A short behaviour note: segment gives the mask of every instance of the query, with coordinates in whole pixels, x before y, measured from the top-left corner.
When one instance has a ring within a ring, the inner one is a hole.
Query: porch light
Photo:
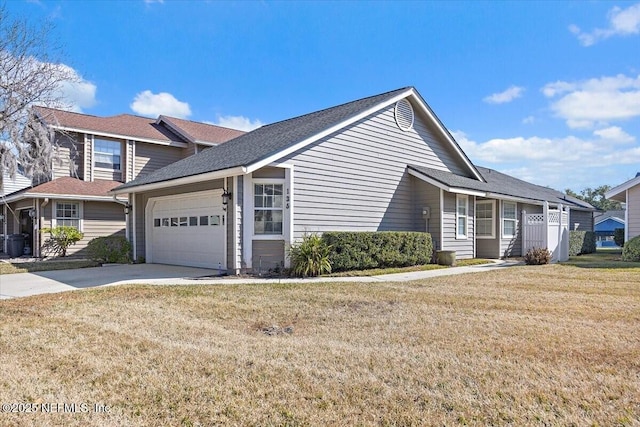
[[[222,200],[222,204],[225,206],[228,205],[230,199],[232,195],[233,194],[227,191],[227,190],[223,188]]]

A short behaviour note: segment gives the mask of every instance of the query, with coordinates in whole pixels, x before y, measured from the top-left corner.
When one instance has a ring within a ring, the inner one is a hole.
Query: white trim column
[[[253,182],[252,173],[250,173],[243,176],[243,215],[242,219],[243,235],[243,246],[242,244],[243,257],[245,264],[246,269],[252,269],[252,254],[253,250],[252,246],[253,236],[254,210],[253,190],[252,189]]]

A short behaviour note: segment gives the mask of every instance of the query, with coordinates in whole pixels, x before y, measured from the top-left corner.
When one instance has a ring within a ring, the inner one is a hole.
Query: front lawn
[[[640,268],[640,262],[628,262],[622,261],[622,249],[617,248],[617,249],[598,248],[596,252],[591,254],[586,254],[570,257],[569,261],[568,261],[563,264],[584,268],[618,269]]]
[[[13,263],[5,262],[0,262],[0,274],[10,274],[30,272],[34,272],[71,269],[92,267],[96,267],[100,265],[98,262],[90,260],[68,260],[54,260],[30,262],[17,262]]]
[[[37,408],[36,413],[2,413],[3,425],[101,426],[296,425],[606,425],[631,426],[640,424],[640,274],[640,270],[588,269],[565,265],[533,266],[514,267],[483,273],[441,277],[409,283],[339,283],[190,286],[120,286],[0,301],[0,401],[9,409]]]

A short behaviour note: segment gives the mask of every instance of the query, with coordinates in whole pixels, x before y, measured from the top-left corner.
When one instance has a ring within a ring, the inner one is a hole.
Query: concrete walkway
[[[508,268],[523,263],[512,261],[495,261],[490,264],[449,268],[373,276],[354,277],[298,278],[263,278],[224,276],[219,278],[217,270],[155,264],[118,265],[90,268],[0,275],[0,299],[5,299],[49,293],[54,293],[87,288],[127,284],[178,285],[206,285],[280,283],[360,282],[403,282],[451,275],[476,273]]]

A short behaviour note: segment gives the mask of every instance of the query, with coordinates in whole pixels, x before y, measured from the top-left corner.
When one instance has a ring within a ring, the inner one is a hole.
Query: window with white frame
[[[468,196],[464,195],[456,195],[456,238],[461,239],[467,239],[468,219]]]
[[[99,168],[104,168],[119,171],[121,170],[121,143],[118,141],[105,140],[96,138],[94,141],[94,156],[95,166]]]
[[[475,209],[475,232],[477,238],[495,238],[495,202],[491,200],[484,201],[477,201]]]
[[[514,237],[516,234],[517,226],[516,203],[512,202],[502,202],[502,233],[503,237],[510,238]]]
[[[281,235],[283,232],[283,184],[269,183],[254,183],[254,233],[257,235]]]
[[[81,230],[80,219],[80,202],[57,202],[55,205],[55,226],[71,226],[75,227],[79,230]]]

